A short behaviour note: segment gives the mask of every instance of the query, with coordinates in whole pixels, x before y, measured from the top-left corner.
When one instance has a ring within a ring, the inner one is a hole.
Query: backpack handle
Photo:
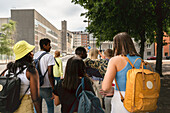
[[[146,62],[142,59],[140,58],[138,58],[134,61],[133,66],[136,62],[136,61],[140,59],[141,61],[141,63],[140,68],[142,68],[144,66],[150,65],[149,66],[152,72],[153,70],[153,69],[150,64],[151,63]],[[143,66],[142,65],[143,62]]]
[[[83,91],[85,88],[84,81],[84,77],[82,77],[81,82],[76,91],[76,97],[78,97],[78,92],[79,90],[81,86]]]

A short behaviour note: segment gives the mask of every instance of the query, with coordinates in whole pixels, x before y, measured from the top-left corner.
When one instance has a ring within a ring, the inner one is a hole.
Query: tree
[[[153,22],[151,21],[152,17],[153,9],[151,6],[152,4],[146,0],[136,0],[132,1],[122,0],[98,0],[91,2],[93,1],[83,0],[72,0],[75,4],[79,4],[89,11],[84,13],[81,15],[85,15],[91,22],[89,26],[87,28],[90,33],[94,33],[95,37],[99,38],[100,40],[100,35],[102,35],[102,40],[113,40],[114,35],[118,33],[123,31],[127,32],[138,41],[140,40],[140,47],[141,45],[140,52],[141,56],[143,57],[144,51],[144,45],[146,40],[149,39],[152,43],[154,39],[153,34],[154,36],[153,28],[155,27]]]
[[[162,56],[163,40],[163,31],[168,31],[167,29],[167,25],[169,25],[170,13],[170,2],[166,0],[156,0],[155,3],[156,4],[155,7],[156,23],[157,27],[156,32],[157,50],[156,66],[156,68],[155,68],[158,73],[162,76]]]
[[[11,20],[10,19],[9,23],[3,24],[2,25],[0,29],[1,33],[0,38],[0,53],[1,55],[5,55],[9,56],[13,55],[12,47],[13,43],[13,40],[12,35],[13,35],[16,28],[15,29],[16,22],[15,22]]]
[[[94,1],[88,0],[72,0],[73,3],[78,4],[79,4],[86,9],[87,9],[87,12],[80,14],[84,15],[90,20],[90,24],[87,28],[90,33],[93,33],[96,38],[100,39],[100,34],[102,37],[101,41],[102,40],[113,40],[113,36],[119,32],[120,32],[124,31],[129,33],[132,37],[134,37],[136,41],[140,41],[140,53],[143,58],[145,41],[148,40],[151,44],[152,42],[153,44],[155,35],[156,35],[158,44],[157,44],[159,49],[157,51],[157,62],[156,69],[160,74],[161,76],[162,72],[162,68],[160,63],[162,62],[162,58],[161,54],[162,50],[162,41],[161,41],[163,34],[160,32],[167,31],[166,29],[170,26],[167,24],[169,20],[169,13],[167,12],[170,12],[169,8],[170,8],[168,0],[135,0],[131,1],[125,0],[92,0]],[[162,17],[163,14],[163,19]]]

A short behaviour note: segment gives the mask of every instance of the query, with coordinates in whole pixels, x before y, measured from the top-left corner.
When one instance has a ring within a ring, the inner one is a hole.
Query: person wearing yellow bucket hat
[[[41,50],[35,53],[34,55],[34,59],[38,59],[42,54],[45,54],[40,59],[39,64],[40,70],[42,74],[44,77],[44,82],[40,88],[41,106],[42,108],[42,99],[44,99],[45,100],[47,105],[48,113],[54,113],[54,103],[53,99],[54,95],[52,92],[52,89],[54,89],[54,82],[55,84],[53,73],[53,66],[55,65],[54,56],[49,53],[51,48],[50,43],[52,42],[47,38],[43,38],[45,39],[41,39],[39,43],[40,45]],[[47,53],[48,54],[46,54],[43,53]]]
[[[25,91],[26,92],[25,96],[23,98],[19,107],[14,113],[25,113],[27,112],[32,113],[34,112],[33,107],[33,103],[37,112],[37,113],[41,113],[40,107],[39,90],[39,78],[38,73],[36,69],[33,65],[32,63],[33,59],[33,48],[34,50],[35,46],[31,45],[25,41],[23,40],[18,42],[14,45],[13,49],[15,56],[15,62],[13,63],[10,62],[10,64],[9,69],[5,72],[5,76],[8,73],[14,74],[19,73],[17,76],[18,77],[21,79],[21,87],[20,96],[24,95]],[[26,91],[29,86],[31,87]]]

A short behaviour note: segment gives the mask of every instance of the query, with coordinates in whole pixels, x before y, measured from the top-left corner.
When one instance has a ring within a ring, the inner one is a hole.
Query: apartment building
[[[87,32],[79,31],[75,31],[71,33],[73,33],[73,48],[74,50],[78,47],[80,46],[87,47],[89,46],[89,34]]]
[[[14,37],[14,41],[16,42],[22,40],[24,40],[28,42],[33,45],[35,45],[35,51],[36,53],[39,49],[40,51],[39,42],[42,38],[49,38],[51,41],[51,54],[54,54],[55,50],[57,50],[61,51],[61,34],[59,30],[55,27],[46,19],[34,9],[12,9],[11,12],[11,19],[15,21],[16,21],[16,32]]]

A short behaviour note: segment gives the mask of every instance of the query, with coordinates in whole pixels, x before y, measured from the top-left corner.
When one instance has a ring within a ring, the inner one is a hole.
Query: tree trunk
[[[145,34],[145,30],[141,31],[139,34],[141,39],[140,46],[140,53],[142,60],[144,56],[145,41],[146,42]]]
[[[157,50],[156,65],[156,69],[155,67],[156,73],[157,71],[160,75],[161,77],[162,75],[162,54],[163,40],[163,24],[162,11],[162,7],[161,9],[162,4],[162,0],[157,0],[157,2],[156,6],[157,4],[156,9],[156,15],[157,19],[156,17],[157,21],[156,19],[157,25],[156,37],[157,43]]]

